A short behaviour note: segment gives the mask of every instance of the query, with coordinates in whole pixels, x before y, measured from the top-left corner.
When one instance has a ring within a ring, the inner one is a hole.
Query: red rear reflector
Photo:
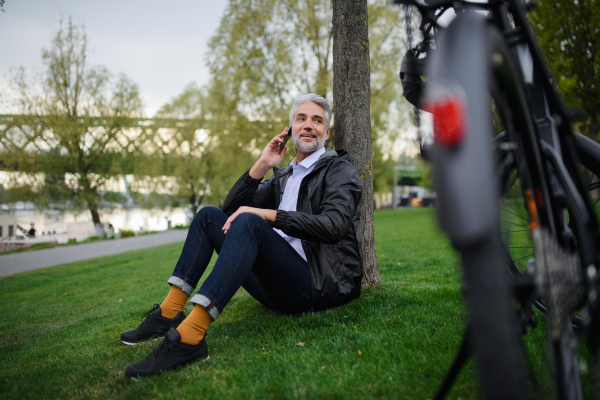
[[[438,100],[427,102],[424,108],[424,110],[433,114],[433,122],[434,138],[436,143],[442,146],[449,147],[454,147],[460,144],[464,139],[467,129],[467,123],[465,109],[463,102],[459,96],[453,95]]]

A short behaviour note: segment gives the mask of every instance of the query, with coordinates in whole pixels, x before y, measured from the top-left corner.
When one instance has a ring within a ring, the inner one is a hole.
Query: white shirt
[[[287,181],[279,208],[280,210],[289,211],[297,211],[297,204],[300,185],[304,177],[313,170],[319,158],[327,149],[322,148],[314,152],[308,157],[298,164],[296,158],[291,162],[288,168],[293,168],[292,174]],[[307,258],[302,245],[301,240],[297,238],[289,236],[279,229],[274,228],[274,230],[284,238],[298,253],[306,262]]]

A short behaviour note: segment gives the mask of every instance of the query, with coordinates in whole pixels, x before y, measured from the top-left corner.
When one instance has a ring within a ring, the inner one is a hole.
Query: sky
[[[5,0],[4,13],[0,12],[0,81],[5,83],[11,67],[24,67],[31,72],[37,67],[41,67],[41,52],[43,48],[49,48],[51,35],[60,27],[61,15],[66,21],[70,16],[75,24],[85,26],[90,53],[89,62],[93,65],[104,65],[114,74],[124,73],[138,85],[145,105],[145,114],[150,117],[164,104],[182,92],[187,83],[195,82],[202,86],[209,81],[209,72],[205,64],[208,40],[216,31],[227,4],[227,0],[175,0],[167,1],[145,0]]]

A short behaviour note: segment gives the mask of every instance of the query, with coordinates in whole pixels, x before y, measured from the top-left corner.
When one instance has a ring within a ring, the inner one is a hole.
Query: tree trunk
[[[195,193],[193,184],[190,184],[191,192],[191,194],[189,198],[189,203],[194,214],[194,216],[195,216],[198,210],[197,211],[196,193]]]
[[[83,187],[84,197],[90,211],[96,232],[96,236],[103,237],[104,235],[104,231],[103,226],[100,220],[98,209],[98,205],[96,200],[96,196],[90,184],[89,179],[85,173],[82,173],[82,177],[81,186]]]
[[[335,121],[335,148],[348,150],[351,161],[363,181],[363,188],[361,202],[360,229],[363,241],[363,286],[378,286],[380,282],[376,259],[373,218],[373,190],[370,106],[370,66],[368,28],[367,0],[348,1],[344,0],[333,0],[333,90]]]

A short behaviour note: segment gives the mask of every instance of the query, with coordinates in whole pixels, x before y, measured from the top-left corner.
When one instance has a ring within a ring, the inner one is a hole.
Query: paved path
[[[49,249],[4,255],[0,255],[0,276],[4,276],[26,271],[37,269],[99,257],[107,256],[185,240],[188,230],[174,229],[172,230],[146,235],[115,240],[109,240],[91,243],[60,247]]]

